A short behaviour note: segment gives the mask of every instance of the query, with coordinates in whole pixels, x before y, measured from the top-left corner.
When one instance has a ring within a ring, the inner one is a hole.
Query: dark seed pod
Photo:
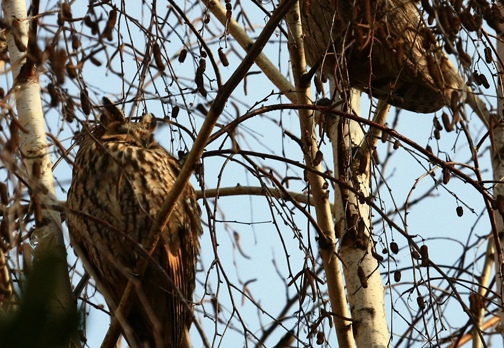
[[[485,57],[485,62],[489,64],[493,62],[493,60],[492,51],[490,47],[485,47],[484,51]]]
[[[434,128],[439,131],[442,131],[443,130],[443,126],[442,126],[437,117],[434,117],[433,122]]]
[[[443,180],[442,180],[445,185],[449,182],[451,177],[451,173],[447,168],[443,168],[442,172],[443,176]]]
[[[203,72],[200,65],[200,67],[197,68],[195,77],[195,81],[197,88],[197,89],[203,97],[206,97],[207,93],[207,92],[204,85]]]
[[[101,37],[105,37],[107,40],[112,41],[113,39],[113,32],[117,19],[117,10],[118,9],[114,8],[109,12],[109,16]]]
[[[458,216],[461,217],[463,216],[463,207],[461,206],[457,206],[456,211]]]
[[[203,104],[199,103],[196,106],[196,110],[198,110],[202,115],[207,116],[208,114],[208,110]]]
[[[316,340],[316,344],[321,345],[325,342],[325,336],[323,332],[319,331],[318,333],[317,331]]]
[[[420,259],[420,255],[416,250],[412,250],[411,252],[411,256],[414,260],[418,260]]]
[[[447,113],[443,112],[442,115],[442,122],[446,131],[449,132],[453,131],[454,130],[454,126],[451,123],[449,117]]]
[[[75,104],[72,98],[70,97],[66,99],[66,103],[63,105],[62,112],[64,118],[67,122],[72,123],[75,118]]]
[[[81,106],[83,111],[85,115],[89,115],[91,112],[91,107],[88,96],[88,92],[86,90],[82,90],[84,91],[81,91],[80,96]]]
[[[153,53],[157,68],[161,71],[164,71],[166,67],[163,61],[161,52],[160,47],[158,43],[154,43],[152,47],[153,51]]]
[[[81,47],[81,43],[78,36],[75,34],[73,34],[72,37],[72,49],[75,50],[76,50]]]
[[[78,75],[77,69],[74,65],[69,62],[69,63],[65,64],[67,65],[65,66],[67,75],[72,79],[75,79]]]
[[[400,142],[401,141],[397,140],[394,142],[393,149],[396,150],[400,147]]]
[[[57,107],[58,103],[58,94],[55,87],[53,83],[49,83],[47,87],[47,89],[51,99],[50,104],[51,107]]]
[[[480,73],[479,78],[480,80],[482,85],[487,89],[491,88],[490,87],[490,85],[485,75],[481,74]]]
[[[460,13],[459,16],[463,26],[469,31],[471,32],[476,31],[480,29],[482,24],[482,19],[480,15],[476,14],[474,16],[468,11],[470,10],[465,10]]]
[[[66,65],[67,57],[66,51],[64,49],[60,49],[56,51],[55,51],[51,54],[49,58],[51,65],[51,67],[57,79],[58,84],[63,84],[65,80],[65,69]]]
[[[484,12],[484,18],[489,26],[496,31],[499,32],[501,31],[501,26],[504,21],[503,17],[501,13],[500,4],[498,5],[494,3],[491,8],[486,8]]]
[[[230,3],[226,3],[226,18],[229,19],[232,17],[232,5]]]
[[[441,137],[440,131],[436,129],[434,131],[434,136],[436,140],[439,140]]]
[[[397,270],[394,273],[394,281],[396,282],[400,282],[401,278],[401,271]]]
[[[456,47],[457,45],[457,51],[459,55],[459,59],[461,63],[465,68],[469,69],[472,63],[471,56],[464,51],[461,38],[457,42]]]
[[[93,56],[89,56],[89,58],[92,64],[98,67],[100,67],[102,64],[102,62]]]
[[[433,154],[433,151],[431,146],[429,145],[426,146],[426,151],[431,154]]]
[[[394,254],[398,254],[399,250],[398,244],[395,242],[391,242],[390,245],[390,249]]]
[[[176,105],[175,105],[172,110],[172,118],[176,119],[177,118],[180,111],[180,107]]]
[[[224,53],[222,48],[219,48],[218,51],[219,58],[224,67],[225,67],[229,66],[229,62],[225,53]]]
[[[179,62],[182,63],[185,61],[187,54],[187,49],[182,49],[180,52],[178,59]]]
[[[425,304],[424,300],[422,296],[418,296],[417,299],[417,303],[420,309],[423,310],[425,309]]]
[[[100,33],[99,29],[98,22],[93,21],[90,16],[86,16],[84,19],[84,24],[91,29],[92,35],[96,35]]]
[[[72,20],[73,17],[70,5],[68,3],[64,2],[61,6],[61,13],[64,19],[69,21]]]
[[[429,256],[428,249],[427,245],[422,245],[420,249],[421,259],[421,266],[423,267],[427,267],[429,264]]]

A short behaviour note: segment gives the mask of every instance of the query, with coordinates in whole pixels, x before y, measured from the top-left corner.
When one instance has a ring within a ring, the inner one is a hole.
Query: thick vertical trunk
[[[367,198],[370,194],[370,173],[371,163],[370,156],[373,146],[364,146],[364,142],[368,139],[364,135],[361,126],[358,122],[337,117],[327,116],[328,133],[333,149],[335,168],[335,177],[350,186],[353,190],[337,187],[335,191],[335,207],[336,233],[341,245],[339,253],[344,265],[344,273],[352,316],[352,321],[353,332],[357,347],[370,347],[383,348],[389,345],[389,334],[385,310],[384,288],[381,279],[378,261],[373,256],[374,245],[371,230],[371,215],[370,208],[362,198]],[[355,90],[351,90],[349,104],[352,108],[352,112],[359,114],[361,93]],[[336,89],[333,83],[331,90]]]
[[[56,194],[51,161],[47,141],[44,116],[42,109],[38,72],[33,63],[27,63],[29,21],[26,16],[26,5],[24,0],[4,0],[2,4],[5,17],[12,29],[8,32],[7,41],[14,83],[14,94],[16,102],[18,121],[23,130],[19,132],[20,144],[20,151],[23,157],[24,173],[20,173],[29,183],[33,202],[45,206],[40,216],[36,216],[37,227],[33,235],[34,246],[34,263],[50,254],[56,257],[57,263],[54,271],[57,275],[56,294],[51,303],[51,309],[54,314],[71,312],[75,310],[76,302],[71,290],[66,257],[66,250],[63,237],[61,219],[59,213],[49,208],[52,204],[56,204]]]

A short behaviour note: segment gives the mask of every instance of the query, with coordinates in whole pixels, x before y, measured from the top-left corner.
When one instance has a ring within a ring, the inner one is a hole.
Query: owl
[[[302,23],[305,35],[304,42],[307,64],[313,67],[321,65],[323,72],[333,76],[342,83],[365,92],[392,105],[415,112],[426,113],[434,112],[446,105],[450,106],[464,97],[464,82],[436,39],[419,14],[416,1],[410,0],[303,0]]]
[[[99,125],[82,131],[77,141],[79,146],[74,163],[71,186],[67,197],[69,231],[72,243],[80,252],[89,273],[95,278],[98,288],[103,293],[111,312],[120,301],[129,279],[136,281],[135,293],[129,314],[126,319],[132,335],[125,335],[131,347],[190,347],[189,332],[192,321],[192,298],[195,287],[196,262],[199,251],[199,238],[202,232],[201,213],[192,185],[187,184],[182,195],[176,203],[171,217],[158,242],[143,276],[135,273],[139,262],[146,259],[145,252],[151,248],[145,243],[157,213],[174,184],[180,170],[177,160],[155,141],[153,134],[156,124],[155,117],[147,113],[139,123],[129,122],[121,111],[104,97],[104,106]],[[178,292],[184,297],[184,301],[180,300]]]

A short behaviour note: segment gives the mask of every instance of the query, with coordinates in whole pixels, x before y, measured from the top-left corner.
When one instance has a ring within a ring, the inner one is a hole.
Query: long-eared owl
[[[421,15],[417,0],[303,0],[302,23],[305,36],[304,41],[307,63],[312,67],[321,64],[323,72],[333,76],[342,83],[366,92],[395,106],[415,112],[426,113],[434,112],[445,106],[449,106],[465,97],[465,83]],[[455,38],[454,32],[450,31],[447,37],[449,48]]]
[[[195,287],[196,262],[199,251],[199,237],[202,232],[200,216],[201,212],[192,186],[188,183],[175,206],[170,219],[150,259],[145,256],[150,246],[144,244],[157,214],[164,200],[170,191],[180,171],[179,162],[154,140],[153,131],[156,125],[156,118],[150,114],[144,115],[142,121],[137,123],[129,122],[121,111],[104,97],[104,106],[99,125],[82,131],[77,141],[79,146],[74,165],[71,185],[68,195],[67,205],[70,210],[68,217],[69,230],[72,242],[80,252],[89,273],[94,277],[112,312],[120,301],[129,279],[136,280],[135,295],[129,314],[126,319],[132,334],[128,342],[130,346],[149,347],[190,347],[189,331],[192,321],[192,298]],[[142,277],[134,272],[142,259],[148,259],[148,266]],[[186,300],[182,302],[177,295],[178,290]]]

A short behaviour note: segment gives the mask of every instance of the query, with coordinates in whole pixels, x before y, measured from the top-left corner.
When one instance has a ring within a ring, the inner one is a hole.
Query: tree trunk
[[[56,256],[57,262],[54,272],[57,273],[56,297],[52,299],[50,307],[54,314],[65,313],[75,311],[76,301],[71,291],[61,219],[59,213],[50,207],[57,204],[52,167],[46,135],[44,113],[43,115],[37,68],[31,59],[26,59],[30,55],[28,42],[29,22],[26,16],[27,11],[25,0],[4,0],[2,4],[4,13],[11,29],[8,31],[7,40],[14,84],[13,88],[18,115],[20,146],[24,168],[20,173],[29,184],[32,203],[36,206],[42,207],[40,216],[36,216],[36,229],[31,237],[35,247],[33,252],[34,263],[48,255]]]
[[[362,125],[355,121],[327,115],[326,122],[328,129],[328,135],[332,143],[335,167],[334,176],[354,189],[351,190],[336,186],[335,193],[335,204],[336,234],[340,241],[340,254],[344,267],[344,272],[350,306],[352,314],[352,325],[357,347],[374,347],[386,348],[389,343],[389,334],[385,310],[384,288],[382,282],[378,261],[373,255],[375,246],[373,240],[371,226],[371,214],[370,207],[365,202],[365,198],[369,197],[371,192],[370,185],[371,152],[374,148],[373,143],[366,144],[370,137],[365,137],[362,130]],[[350,93],[349,101],[347,105],[353,109],[349,112],[360,114],[360,92],[352,89]],[[331,92],[335,90],[335,85],[332,79]],[[379,103],[387,109],[381,111],[385,114],[389,107]],[[384,123],[384,117],[378,123]],[[379,111],[377,115],[383,114]]]

